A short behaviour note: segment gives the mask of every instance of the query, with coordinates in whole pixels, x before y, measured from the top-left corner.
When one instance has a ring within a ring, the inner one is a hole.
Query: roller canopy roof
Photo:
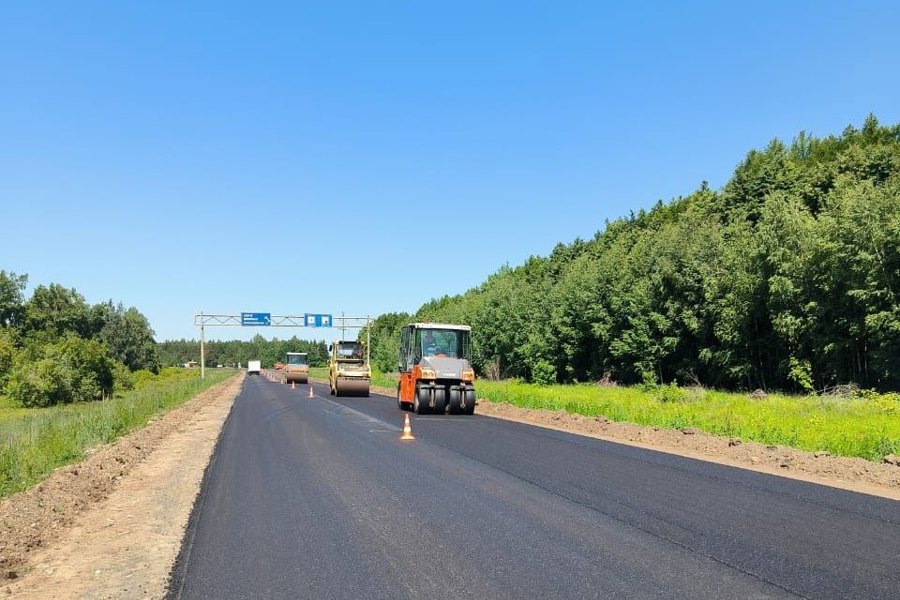
[[[419,329],[427,329],[448,330],[471,331],[471,327],[466,325],[445,324],[439,323],[412,323],[413,326]]]

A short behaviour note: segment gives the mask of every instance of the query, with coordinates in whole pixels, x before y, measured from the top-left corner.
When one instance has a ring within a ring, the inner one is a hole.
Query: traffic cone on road
[[[313,387],[310,385],[309,387],[308,398],[315,398]]]
[[[293,380],[291,383],[291,388],[292,390],[295,389],[295,383]]]
[[[402,433],[400,440],[416,440],[412,433],[410,423],[410,419],[408,414],[406,414],[403,428]]]

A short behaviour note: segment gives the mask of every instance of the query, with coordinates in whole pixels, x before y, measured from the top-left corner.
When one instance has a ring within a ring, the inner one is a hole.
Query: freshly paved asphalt
[[[393,398],[331,398],[325,385],[315,385],[316,398],[308,399],[306,385],[295,388],[250,377],[233,408],[208,471],[172,582],[170,597],[187,599],[374,598],[813,598],[817,599],[900,598],[900,503],[893,501],[480,416],[411,416],[415,442],[399,441],[403,415]]]

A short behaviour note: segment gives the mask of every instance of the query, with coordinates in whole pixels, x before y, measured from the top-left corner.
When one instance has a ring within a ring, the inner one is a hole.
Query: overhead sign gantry
[[[343,338],[344,330],[368,328],[371,322],[371,317],[361,317],[335,316],[331,314],[317,313],[306,313],[294,315],[274,315],[270,313],[258,312],[247,312],[223,314],[209,314],[201,312],[194,316],[194,325],[200,328],[201,363],[201,378],[205,378],[205,327],[257,327],[261,326],[272,327],[297,327],[330,328],[341,329]],[[367,329],[367,352],[369,344],[370,333]]]

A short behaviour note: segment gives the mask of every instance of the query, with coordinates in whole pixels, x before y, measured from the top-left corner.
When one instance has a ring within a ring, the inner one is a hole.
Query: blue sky
[[[893,2],[616,3],[576,2],[43,2],[3,1],[0,13],[0,269],[29,274],[30,286],[55,282],[78,289],[91,304],[111,298],[144,311],[160,339],[196,336],[193,313],[257,311],[284,314],[315,312],[366,314],[415,309],[431,297],[464,292],[498,269],[550,251],[557,242],[592,236],[607,220],[695,190],[703,179],[719,189],[748,150],[798,133],[835,134],[874,112],[883,123],[900,122],[900,47],[896,35],[900,4]],[[321,330],[210,330],[210,337],[282,336],[323,337]]]

